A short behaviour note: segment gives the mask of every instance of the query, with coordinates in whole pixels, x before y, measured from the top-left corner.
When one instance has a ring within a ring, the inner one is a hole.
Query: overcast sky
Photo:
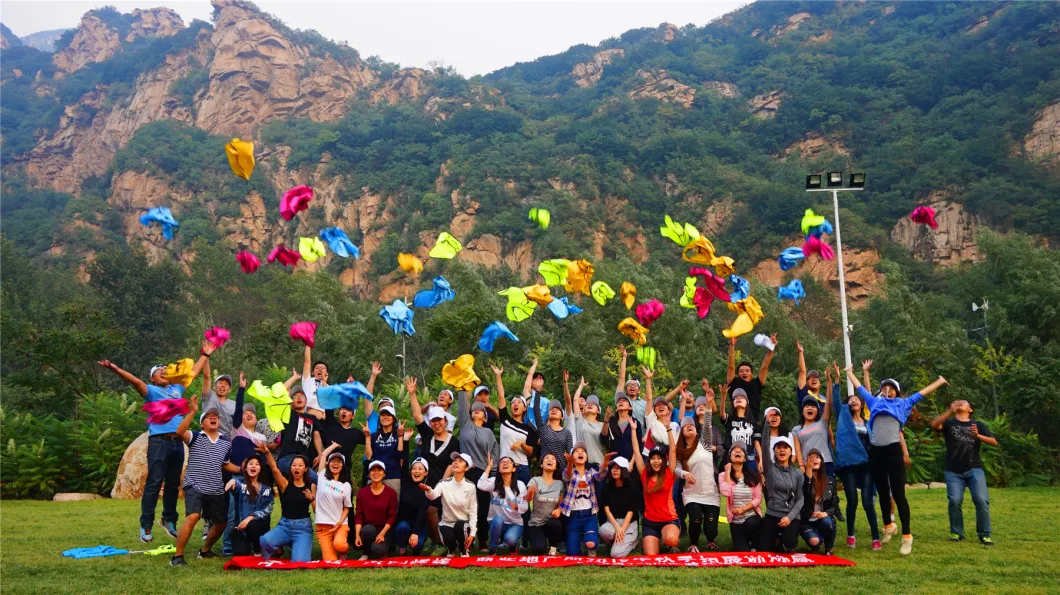
[[[514,63],[557,53],[579,43],[595,44],[633,28],[654,27],[664,22],[702,25],[749,2],[739,0],[631,2],[584,0],[562,2],[497,0],[472,2],[427,1],[274,1],[264,0],[255,2],[261,9],[274,15],[296,29],[315,29],[327,38],[346,42],[365,56],[373,55],[407,66],[427,66],[428,62],[441,61],[467,76],[486,73]],[[3,0],[0,4],[0,20],[19,36],[43,30],[76,27],[83,12],[109,3],[123,12],[165,5],[179,13],[186,23],[196,18],[210,22],[212,8],[208,0],[152,1],[95,1]]]

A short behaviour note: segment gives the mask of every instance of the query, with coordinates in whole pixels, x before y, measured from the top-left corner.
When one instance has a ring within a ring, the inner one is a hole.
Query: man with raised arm
[[[176,431],[184,416],[177,415],[163,423],[148,423],[149,438],[147,453],[148,474],[141,500],[140,539],[144,544],[153,541],[152,525],[159,495],[164,484],[167,489],[163,497],[163,510],[159,523],[174,540],[178,537],[176,523],[179,519],[177,508],[178,493],[184,462],[184,446],[181,438]],[[183,398],[185,386],[180,384],[170,384],[165,375],[166,365],[156,365],[151,368],[148,377],[148,384],[106,359],[97,363],[102,367],[110,370],[132,386],[148,403],[165,400]],[[215,348],[214,343],[203,341],[199,358],[192,367],[190,384],[201,371]]]
[[[629,402],[631,409],[631,415],[642,429],[645,425],[645,417],[647,409],[647,401],[640,397],[641,390],[641,386],[639,381],[633,378],[626,379],[627,361],[627,352],[625,346],[621,345],[619,348],[621,356],[619,366],[617,387],[615,393],[615,403],[624,398]]]
[[[726,375],[726,382],[729,387],[729,396],[731,400],[734,390],[741,389],[747,394],[749,414],[755,420],[759,420],[761,412],[761,392],[767,380],[769,367],[774,355],[777,342],[777,334],[775,333],[769,337],[775,347],[767,352],[759,369],[757,376],[754,376],[752,365],[747,361],[743,361],[737,366],[735,362],[735,353],[736,337],[730,338],[728,356],[728,363]]]

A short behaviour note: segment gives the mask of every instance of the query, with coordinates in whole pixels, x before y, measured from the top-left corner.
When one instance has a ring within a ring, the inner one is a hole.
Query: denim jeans
[[[517,553],[521,536],[522,537],[524,526],[519,524],[506,524],[501,516],[496,516],[489,523],[489,540],[488,547],[491,551],[495,550],[503,544],[508,546],[509,555]]]
[[[950,519],[950,532],[964,537],[964,527],[962,506],[965,487],[969,489],[976,511],[976,525],[977,533],[980,538],[991,536],[991,527],[988,490],[984,470],[980,468],[973,468],[963,473],[945,471],[945,479],[947,486],[949,521]]]
[[[177,504],[185,455],[183,441],[179,439],[173,440],[157,436],[150,436],[148,444],[147,455],[148,473],[141,501],[141,512],[140,523],[142,528],[149,531],[154,521],[154,516],[160,492],[164,484],[166,489],[163,495],[163,508],[161,516],[162,521],[176,523],[179,519]]]
[[[284,456],[277,460],[277,465],[282,474],[289,477],[290,475],[290,468],[295,455],[291,454]],[[307,468],[306,476],[309,481],[307,482],[315,485],[317,482],[318,476],[315,470]]]
[[[395,536],[397,547],[400,549],[408,548],[409,537],[413,534],[412,526],[406,521],[399,521],[395,528]],[[418,540],[416,547],[410,549],[412,555],[420,555],[426,543],[428,529],[424,524],[416,533]]]
[[[277,525],[260,538],[260,543],[264,557],[267,561],[280,547],[290,546],[290,560],[294,562],[307,562],[311,560],[315,530],[313,522],[310,518],[300,519],[290,519],[283,517]]]
[[[598,519],[591,509],[583,510],[571,511],[567,521],[566,540],[567,556],[580,556],[582,543],[592,544],[591,549],[598,546]]]
[[[831,516],[800,522],[800,533],[804,541],[811,547],[817,547],[810,544],[811,539],[817,538],[819,547],[823,541],[825,551],[829,551],[833,549],[837,532],[836,519]]]
[[[516,465],[515,474],[516,479],[523,482],[525,486],[529,486],[531,478],[531,470],[529,465]],[[528,526],[531,512],[532,511],[528,510],[522,515],[524,528],[527,524]],[[529,545],[528,540],[524,538],[523,541],[523,547],[528,549]]]

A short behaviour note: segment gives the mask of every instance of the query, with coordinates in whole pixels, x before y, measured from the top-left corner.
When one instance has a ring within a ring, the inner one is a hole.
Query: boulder
[[[66,502],[87,501],[100,499],[104,498],[98,494],[90,493],[58,493],[51,499],[55,502]]]
[[[138,499],[142,497],[147,475],[147,463],[148,433],[144,432],[133,441],[126,450],[120,463],[114,487],[111,492],[111,499]],[[185,463],[181,478],[186,470],[187,454],[187,449],[185,445]],[[163,486],[163,491],[170,488],[170,486]]]

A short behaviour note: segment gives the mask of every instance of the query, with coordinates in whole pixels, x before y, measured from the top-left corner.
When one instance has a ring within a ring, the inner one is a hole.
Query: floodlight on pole
[[[862,173],[851,174],[849,187],[842,188],[842,172],[828,172],[827,177],[828,188],[821,188],[822,174],[811,174],[807,176],[807,192],[831,192],[833,197],[838,277],[841,293],[841,306],[844,353],[846,367],[852,367],[852,360],[849,335],[850,329],[847,304],[845,280],[845,272],[842,249],[839,215],[839,192],[864,190],[866,174]],[[853,384],[848,380],[848,395],[854,394]],[[811,185],[811,179],[815,178],[816,185]]]

